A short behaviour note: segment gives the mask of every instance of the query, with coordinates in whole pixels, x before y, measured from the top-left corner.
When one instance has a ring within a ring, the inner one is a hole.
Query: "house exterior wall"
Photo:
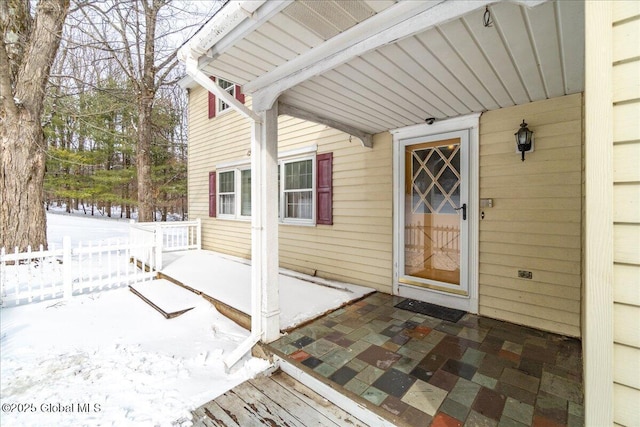
[[[581,236],[581,206],[582,95],[578,94],[484,113],[480,120],[480,198],[494,198],[494,207],[485,209],[485,218],[480,221],[480,314],[573,336],[580,336]],[[349,135],[327,127],[281,115],[279,121],[279,152],[316,145],[318,154],[333,151],[333,225],[280,225],[279,250],[281,266],[319,276],[368,286],[392,294],[393,250],[393,203],[391,134],[385,133],[375,135],[373,149],[363,148],[358,140],[349,141]],[[189,217],[202,219],[203,248],[246,258],[250,257],[250,222],[208,217],[208,175],[221,163],[249,159],[250,123],[233,111],[208,120],[206,91],[198,87],[190,91]],[[513,142],[513,133],[524,117],[535,134],[535,151],[527,155],[525,163],[520,161]],[[517,279],[519,269],[533,271],[533,280]]]
[[[333,225],[319,225],[313,226],[281,224],[279,228],[279,253],[281,266],[321,277],[368,286],[391,294],[392,272],[392,162],[391,135],[387,133],[375,135],[373,149],[363,148],[359,140],[339,131],[320,125],[285,116],[279,116],[279,153],[317,144],[317,154],[333,152]],[[249,221],[212,218],[208,217],[208,173],[217,169],[215,165],[226,162],[250,159],[247,153],[250,147],[250,122],[233,112],[223,113],[212,119],[207,118],[207,92],[198,86],[189,92],[189,158],[188,169],[189,217],[202,219],[202,248],[250,259],[251,234]]]
[[[479,314],[572,336],[580,336],[581,286],[582,126],[582,93],[483,113],[480,120],[480,198],[493,198],[493,207],[484,209],[484,219],[480,219],[479,300]],[[523,163],[516,151],[514,133],[524,118],[534,133],[534,152],[526,154],[526,159]],[[533,272],[533,279],[518,278],[518,269]]]
[[[249,160],[247,153],[250,147],[250,124],[248,120],[232,111],[224,113],[213,119],[208,119],[208,92],[200,86],[189,91],[189,145],[188,170],[189,218],[202,218],[202,248],[245,258],[250,258],[250,241],[251,235],[250,222],[217,220],[208,216],[208,202],[209,198],[208,173],[214,171],[216,163],[245,159]]]
[[[613,320],[614,325],[613,340],[614,422],[621,425],[635,425],[640,418],[640,342],[640,128],[640,4],[636,2],[612,2],[613,50],[612,66],[613,136]]]

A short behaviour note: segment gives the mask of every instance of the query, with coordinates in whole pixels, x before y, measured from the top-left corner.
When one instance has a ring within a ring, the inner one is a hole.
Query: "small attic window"
[[[218,79],[218,83],[221,88],[225,90],[229,93],[234,97],[236,97],[236,85],[230,82],[223,79]],[[218,107],[217,111],[220,113],[229,109],[231,107],[220,99],[218,99]]]

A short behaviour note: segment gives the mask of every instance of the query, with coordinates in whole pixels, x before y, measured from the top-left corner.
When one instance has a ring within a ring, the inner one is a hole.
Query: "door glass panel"
[[[460,138],[455,139],[407,146],[405,154],[406,165],[411,165],[405,169],[405,238],[405,275],[460,286],[460,213],[454,209],[460,207],[460,186],[461,182],[460,163]]]

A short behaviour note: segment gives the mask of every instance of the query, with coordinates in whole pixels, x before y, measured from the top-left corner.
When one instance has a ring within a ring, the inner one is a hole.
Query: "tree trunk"
[[[153,94],[146,94],[141,96],[139,103],[139,123],[138,138],[136,158],[138,189],[138,206],[139,210],[138,217],[138,222],[148,222],[153,221],[153,203],[152,190],[151,167],[151,144],[152,134],[151,109],[153,101]]]
[[[36,7],[36,18],[32,21],[29,12],[29,1],[11,2],[11,7],[6,1],[0,1],[0,119],[3,123],[0,127],[0,247],[24,249],[28,246],[37,247],[41,244],[46,247],[46,218],[44,204],[44,179],[46,148],[41,122],[44,105],[44,93],[51,67],[60,43],[61,31],[69,9],[69,0],[41,0]]]
[[[156,90],[155,85],[156,71],[155,62],[155,36],[158,10],[162,7],[162,3],[142,1],[144,9],[146,30],[145,35],[144,60],[141,81],[138,82],[139,92],[138,108],[139,120],[139,126],[136,163],[138,176],[138,203],[139,211],[138,222],[148,222],[154,220],[152,188],[151,165],[152,161],[151,154],[151,147],[153,134],[152,127],[152,110]]]
[[[37,250],[40,244],[46,247],[46,217],[44,205],[44,193],[43,188],[45,165],[44,139],[39,121],[39,116],[37,120],[29,119],[27,111],[23,109],[18,120],[6,120],[0,132],[2,136],[2,151],[0,171],[0,193],[2,216],[0,223],[0,247],[5,247],[12,250],[17,246],[21,251],[30,246]]]

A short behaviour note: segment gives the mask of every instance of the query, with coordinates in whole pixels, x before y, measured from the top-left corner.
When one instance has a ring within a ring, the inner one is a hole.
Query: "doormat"
[[[465,311],[444,307],[429,303],[411,299],[407,299],[395,305],[396,308],[398,308],[425,315],[454,323],[460,320],[466,313]]]

